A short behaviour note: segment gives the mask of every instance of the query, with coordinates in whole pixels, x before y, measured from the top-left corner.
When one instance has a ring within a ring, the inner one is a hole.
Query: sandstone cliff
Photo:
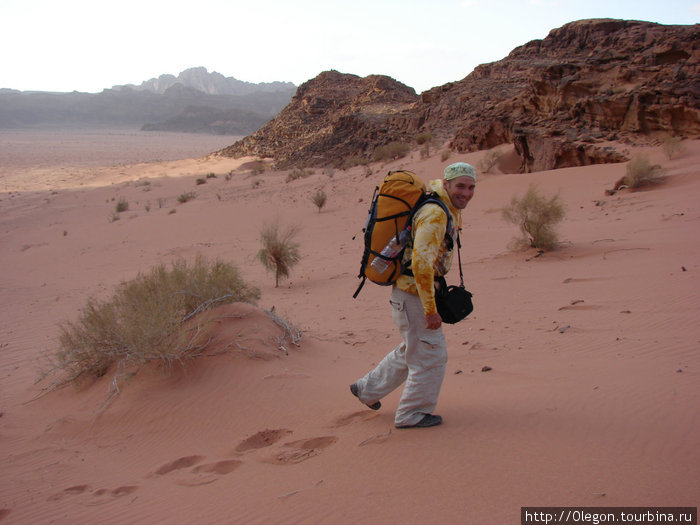
[[[650,141],[667,134],[694,137],[700,136],[700,26],[667,26],[646,22],[602,19],[573,22],[550,32],[545,39],[532,41],[514,50],[501,61],[479,66],[463,80],[431,89],[417,98],[413,90],[387,77],[373,76],[363,78],[328,71],[301,86],[289,105],[275,118],[257,132],[220,152],[229,156],[255,155],[287,162],[317,166],[338,163],[342,158],[358,155],[369,158],[376,147],[394,141],[410,142],[418,133],[429,132],[438,139],[449,142],[450,148],[463,153],[512,142],[521,158],[521,172],[626,160],[616,149],[604,145],[604,141]]]

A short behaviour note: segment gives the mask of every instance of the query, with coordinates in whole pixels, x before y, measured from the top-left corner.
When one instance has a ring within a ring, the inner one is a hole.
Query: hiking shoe
[[[423,418],[418,422],[412,425],[395,426],[397,428],[401,429],[406,428],[425,428],[440,425],[442,422],[442,417],[438,415],[425,414]]]
[[[353,395],[359,399],[359,393],[358,388],[356,383],[354,383],[350,385],[350,390]],[[382,402],[378,401],[372,404],[366,404],[370,409],[374,410],[378,410],[381,406],[381,403]]]

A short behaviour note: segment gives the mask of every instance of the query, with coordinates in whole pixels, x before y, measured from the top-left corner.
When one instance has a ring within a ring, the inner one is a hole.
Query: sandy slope
[[[451,355],[438,409],[446,424],[427,430],[395,430],[392,419],[400,391],[388,396],[379,412],[370,411],[349,394],[348,386],[398,342],[387,305],[388,289],[370,285],[353,301],[361,244],[351,237],[361,229],[372,190],[387,169],[403,164],[427,178],[441,171],[439,156],[376,167],[369,178],[360,169],[312,176],[285,184],[285,173],[250,174],[233,160],[198,159],[89,168],[78,177],[49,177],[62,166],[3,166],[0,229],[0,320],[0,522],[9,523],[518,523],[521,506],[549,505],[604,506],[698,505],[700,466],[699,296],[700,248],[698,242],[700,142],[687,142],[685,153],[670,162],[655,148],[645,152],[667,169],[668,183],[649,191],[604,194],[624,172],[624,165],[596,166],[522,175],[484,174],[464,218],[464,271],[477,308],[468,321],[445,328]],[[43,353],[56,351],[57,324],[74,318],[88,297],[108,298],[115,284],[155,265],[199,253],[236,262],[246,279],[262,289],[261,309],[273,308],[305,331],[301,346],[278,347],[276,326],[258,309],[244,309],[242,319],[221,318],[217,340],[206,357],[166,378],[152,369],[120,384],[120,394],[104,409],[113,374],[80,389],[67,388],[34,400],[46,383],[36,383]],[[567,207],[560,250],[542,256],[507,251],[514,229],[501,220],[499,209],[534,181],[548,194],[559,191]],[[279,289],[255,260],[260,226],[275,217],[300,225],[301,263]],[[328,193],[328,205],[319,213],[309,200],[318,187]],[[113,222],[114,204],[122,196],[130,208]],[[180,205],[177,196],[195,190],[198,198]],[[194,180],[212,172],[218,176],[197,187]],[[481,153],[450,158],[478,162]]]

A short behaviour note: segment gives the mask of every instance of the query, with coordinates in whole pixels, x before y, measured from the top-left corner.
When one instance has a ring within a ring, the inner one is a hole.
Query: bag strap
[[[457,243],[458,261],[460,276],[460,286],[464,288],[464,280],[462,267],[461,256],[461,243],[459,230],[458,228],[457,239]]]

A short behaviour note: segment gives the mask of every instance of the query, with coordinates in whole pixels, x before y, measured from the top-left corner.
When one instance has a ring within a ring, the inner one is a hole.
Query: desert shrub
[[[290,182],[298,179],[307,177],[314,174],[314,170],[309,169],[296,168],[287,174],[286,182]]]
[[[410,150],[410,146],[408,144],[399,142],[390,142],[392,143],[375,148],[373,157],[375,161],[390,161],[405,157]]]
[[[177,200],[181,203],[185,203],[195,198],[196,198],[196,193],[192,192],[187,192],[178,196]]]
[[[321,210],[325,205],[327,200],[327,196],[323,190],[319,189],[312,195],[311,200],[315,206],[317,206],[319,214]]]
[[[297,226],[289,226],[283,229],[282,228],[279,220],[263,225],[260,236],[261,248],[258,253],[258,258],[267,270],[275,272],[275,287],[278,287],[281,278],[289,277],[292,268],[300,259],[298,243],[294,240],[299,230]]]
[[[199,185],[206,184],[207,181],[206,178],[197,178],[195,182],[196,185]]]
[[[116,213],[120,213],[128,210],[129,208],[129,204],[124,197],[120,197],[115,206],[115,211]]]
[[[451,150],[447,149],[443,151],[441,155],[441,161],[443,161],[443,162],[450,158],[451,154]]]
[[[494,166],[499,162],[503,155],[502,151],[498,150],[489,150],[486,154],[481,160],[479,164],[480,170],[488,174]]]
[[[415,138],[416,143],[419,145],[423,145],[423,144],[432,142],[432,137],[431,133],[427,132],[423,132],[423,133],[418,134]]]
[[[545,251],[553,250],[557,247],[558,237],[554,226],[564,218],[565,211],[558,194],[548,199],[539,193],[536,187],[533,183],[523,197],[514,196],[509,205],[502,210],[502,215],[505,220],[518,226],[523,236],[515,241],[514,247],[524,247],[529,246]]]
[[[660,165],[652,165],[648,158],[642,155],[637,155],[632,158],[627,165],[626,172],[623,182],[629,189],[635,189],[646,186],[661,183],[663,180],[663,171]]]
[[[346,170],[356,166],[362,165],[366,165],[368,163],[368,159],[367,159],[361,155],[351,155],[337,162],[336,167],[338,167],[342,170]]]
[[[236,302],[255,302],[259,297],[259,291],[242,280],[236,267],[221,261],[210,262],[199,255],[191,266],[183,260],[174,261],[170,269],[162,265],[154,267],[151,271],[119,285],[111,299],[101,302],[91,298],[83,309],[78,320],[60,325],[59,349],[56,355],[58,368],[64,373],[64,384],[86,376],[101,377],[114,365],[126,370],[154,361],[166,364],[181,363],[200,354],[209,341],[205,323],[197,322],[196,315],[218,305]]]
[[[217,178],[216,174],[212,172],[211,172],[206,175],[206,179]]]
[[[662,147],[668,159],[670,160],[683,152],[683,145],[680,137],[666,136],[663,141]]]

